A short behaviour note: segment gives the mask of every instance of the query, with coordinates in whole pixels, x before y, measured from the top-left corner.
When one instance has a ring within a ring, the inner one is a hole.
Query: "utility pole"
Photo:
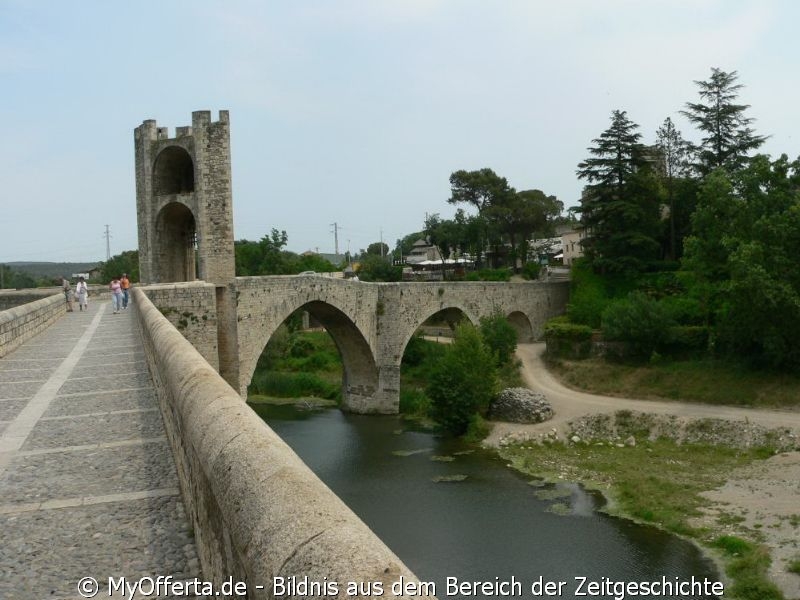
[[[338,240],[338,224],[339,223],[335,222],[334,223],[330,225],[333,227],[333,231],[335,239],[335,253],[338,257],[339,253]]]
[[[382,232],[382,228],[380,228],[380,244],[381,258],[382,260],[385,256],[384,255],[383,236]]]
[[[110,254],[110,237],[109,226],[107,223],[105,226],[106,249],[106,261],[110,260],[111,255]]]

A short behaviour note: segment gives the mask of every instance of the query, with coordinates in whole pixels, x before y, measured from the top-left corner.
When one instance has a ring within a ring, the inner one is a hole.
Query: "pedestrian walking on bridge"
[[[123,273],[122,277],[120,281],[122,292],[122,310],[127,309],[128,304],[129,300],[129,295],[130,281],[128,277],[127,273]]]
[[[113,314],[118,314],[120,311],[122,300],[122,289],[120,279],[118,276],[113,278],[109,286],[112,294],[112,300]]]
[[[78,302],[80,311],[88,310],[88,287],[85,281],[84,277],[80,276],[75,291],[77,298]]]

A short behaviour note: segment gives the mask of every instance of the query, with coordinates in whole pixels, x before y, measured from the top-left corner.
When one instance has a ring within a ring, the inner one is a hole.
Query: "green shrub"
[[[591,343],[592,329],[588,326],[570,322],[567,317],[557,317],[545,323],[544,336],[548,355],[555,357],[572,358],[580,359],[589,357],[591,351]]]
[[[399,412],[405,415],[414,416],[427,416],[430,411],[431,405],[431,401],[423,390],[413,388],[409,389],[401,389],[400,393]]]
[[[293,334],[290,339],[288,346],[288,354],[292,357],[306,357],[315,351],[315,345],[310,340]]]
[[[405,348],[402,360],[403,365],[414,367],[419,365],[425,360],[427,351],[427,341],[420,335],[415,334],[410,339]]]
[[[789,562],[787,566],[787,571],[796,574],[800,575],[800,557]]]
[[[291,397],[314,396],[329,399],[338,399],[340,392],[339,386],[329,383],[312,373],[293,373],[267,371],[265,372],[255,373],[248,392],[263,395],[281,397]]]
[[[571,322],[588,326],[595,329],[600,327],[602,313],[609,302],[605,281],[592,271],[590,267],[581,261],[576,261],[571,270],[571,284],[570,301],[567,306],[567,315]]]
[[[517,347],[517,334],[514,328],[500,311],[495,311],[495,313],[488,317],[484,317],[480,319],[480,332],[484,341],[492,352],[497,356],[497,366],[508,364],[511,360]]]
[[[592,332],[592,328],[588,326],[574,323],[565,317],[556,317],[546,322],[544,329],[545,338],[550,337],[572,341],[583,341],[591,339]]]
[[[460,436],[466,432],[474,415],[478,413],[485,413],[496,390],[496,373],[492,354],[485,344],[478,330],[470,324],[458,325],[454,342],[447,347],[443,357],[433,368],[426,390],[432,402],[432,416],[445,431]]]
[[[708,347],[709,337],[709,327],[692,325],[693,326],[674,326],[669,328],[668,339],[665,345],[665,349],[669,354],[676,355],[697,355],[706,351]]]
[[[510,269],[482,269],[480,270],[474,271],[467,274],[464,279],[467,281],[509,281],[511,277],[512,273]]]
[[[602,329],[604,339],[610,341],[619,341],[627,343],[627,354],[634,357],[650,358],[653,351],[665,344],[669,338],[669,332],[672,322],[664,307],[656,301],[649,298],[641,292],[633,292],[624,300],[615,301],[604,310],[602,316]]]
[[[705,321],[706,317],[706,313],[698,300],[687,296],[667,296],[660,300],[660,302],[667,312],[672,320],[681,325],[702,325]]]
[[[538,279],[541,269],[541,265],[537,262],[528,262],[523,265],[521,272],[522,277],[528,280],[533,280]]]

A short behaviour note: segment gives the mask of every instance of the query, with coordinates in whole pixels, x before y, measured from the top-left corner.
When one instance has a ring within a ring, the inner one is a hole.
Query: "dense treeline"
[[[644,145],[635,125],[624,111],[614,110],[610,126],[588,148],[590,156],[578,165],[577,176],[587,182],[579,210],[586,235],[583,244],[585,258],[573,271],[574,290],[568,312],[571,322],[602,329],[605,339],[623,342],[624,355],[646,359],[656,354],[694,354],[741,359],[756,366],[788,370],[800,366],[800,272],[795,263],[800,251],[800,161],[753,154],[767,138],[756,134],[746,113],[748,106],[736,102],[741,87],[735,73],[713,69],[710,79],[698,82],[699,102],[687,102],[682,113],[697,128],[701,138],[697,145],[685,140],[669,118],[658,131],[654,145]]]

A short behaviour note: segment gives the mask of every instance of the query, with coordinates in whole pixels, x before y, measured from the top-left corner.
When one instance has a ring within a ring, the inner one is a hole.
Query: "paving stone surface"
[[[131,388],[120,390],[94,392],[66,395],[60,395],[55,398],[44,415],[45,418],[60,416],[91,414],[125,410],[146,409],[157,408],[157,402],[152,388],[148,386],[140,388]],[[0,416],[2,413],[2,405],[0,405]]]
[[[142,578],[168,574],[183,581],[202,577],[193,538],[178,490],[175,468],[146,366],[133,308],[114,316],[105,304],[93,303],[89,311],[70,313],[0,361],[0,594],[3,600],[52,598],[73,600],[80,597],[76,583],[87,575],[105,583],[109,577]]]
[[[0,421],[6,421],[14,419],[24,407],[27,404],[28,400],[24,398],[16,400],[10,400],[0,401]]]

